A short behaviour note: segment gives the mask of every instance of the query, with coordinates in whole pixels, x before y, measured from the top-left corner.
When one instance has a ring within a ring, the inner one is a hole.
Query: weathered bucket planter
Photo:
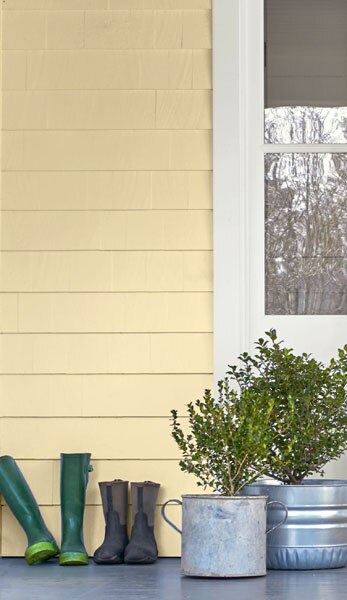
[[[182,501],[175,499],[168,500],[162,507],[162,515],[165,521],[177,531],[182,534],[182,551],[181,568],[182,574],[189,576],[230,578],[235,577],[253,577],[266,575],[266,534],[278,528],[285,522],[287,509],[281,502],[274,501],[276,505],[280,506],[284,516],[266,532],[266,510],[269,505],[267,496],[223,496],[213,495],[182,495]],[[167,518],[165,508],[170,503],[182,504],[182,531]]]
[[[267,539],[267,569],[326,569],[343,567],[347,566],[347,480],[321,480],[305,480],[302,485],[285,485],[278,483],[260,482],[244,488],[240,494],[255,494],[262,497],[266,495],[272,501],[284,502],[288,509],[288,519],[285,525],[270,534]],[[280,517],[280,508],[270,502],[267,514],[267,526],[271,527]]]

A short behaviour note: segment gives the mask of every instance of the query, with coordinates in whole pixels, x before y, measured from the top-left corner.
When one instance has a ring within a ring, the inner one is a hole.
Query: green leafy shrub
[[[338,351],[338,359],[333,358],[327,366],[313,358],[311,354],[304,353],[300,355],[294,354],[292,349],[284,347],[282,342],[278,340],[276,331],[273,329],[266,333],[266,339],[259,339],[256,345],[256,352],[254,356],[244,353],[240,356],[241,366],[230,366],[228,373],[231,381],[237,382],[241,391],[248,390],[252,395],[273,400],[274,404],[270,425],[276,435],[272,437],[272,444],[269,448],[268,463],[265,474],[287,484],[300,484],[306,477],[315,473],[324,475],[324,466],[330,461],[338,458],[347,450],[347,411],[346,396],[347,374],[347,345]]]
[[[198,480],[198,485],[207,487],[224,495],[234,495],[246,485],[252,483],[266,471],[268,449],[272,444],[273,433],[270,426],[274,401],[246,389],[239,393],[230,388],[229,378],[220,381],[218,386],[219,394],[218,401],[213,398],[210,390],[205,390],[204,399],[187,405],[188,415],[189,433],[185,434],[178,420],[177,410],[172,410],[172,434],[183,455],[180,466],[183,471],[194,474]]]

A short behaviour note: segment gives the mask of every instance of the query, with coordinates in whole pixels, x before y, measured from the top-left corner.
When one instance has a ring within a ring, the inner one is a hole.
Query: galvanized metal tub
[[[162,506],[162,516],[175,530],[182,534],[182,549],[181,570],[183,575],[202,577],[218,577],[222,578],[262,576],[266,574],[266,511],[268,498],[264,496],[241,497],[227,497],[214,494],[210,495],[182,495],[182,501],[175,499],[169,500]],[[165,510],[167,505],[174,502],[182,505],[182,531],[167,518]],[[279,527],[285,519],[281,520],[274,528]],[[286,508],[281,503],[281,507],[286,513]]]
[[[267,569],[326,569],[343,567],[347,566],[347,480],[321,480],[307,480],[301,485],[284,485],[279,483],[259,482],[243,489],[241,494],[268,495],[270,500],[277,500],[285,503],[288,508],[288,519],[285,525],[270,534],[267,539]],[[280,518],[281,510],[278,505],[270,505],[267,515],[268,528]]]

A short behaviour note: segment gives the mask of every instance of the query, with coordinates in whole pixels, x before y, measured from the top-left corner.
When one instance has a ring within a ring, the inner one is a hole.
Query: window
[[[214,263],[215,363],[216,377],[222,376],[228,363],[240,352],[249,349],[253,341],[271,327],[275,327],[286,341],[297,349],[312,351],[323,360],[345,343],[347,327],[347,3],[343,0],[220,0],[213,3],[214,35],[213,71],[214,75]]]
[[[265,0],[265,144],[292,146],[293,152],[265,153],[265,275],[266,295],[265,306],[266,314],[347,314],[347,154],[341,153],[338,145],[347,142],[347,1],[341,0]],[[317,151],[310,153],[295,151],[295,144],[316,144]],[[335,146],[327,150],[326,144]]]

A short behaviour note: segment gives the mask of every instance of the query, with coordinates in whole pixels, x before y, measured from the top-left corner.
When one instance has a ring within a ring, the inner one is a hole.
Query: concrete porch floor
[[[96,566],[92,561],[88,567],[60,567],[53,561],[45,564],[29,567],[23,559],[13,558],[0,559],[0,600],[107,600],[113,598],[119,600],[211,600],[230,600],[234,598],[241,600],[345,600],[347,592],[347,569],[299,572],[271,571],[264,578],[229,580],[213,580],[186,578],[180,575],[180,559],[160,559],[156,564],[149,566]]]

